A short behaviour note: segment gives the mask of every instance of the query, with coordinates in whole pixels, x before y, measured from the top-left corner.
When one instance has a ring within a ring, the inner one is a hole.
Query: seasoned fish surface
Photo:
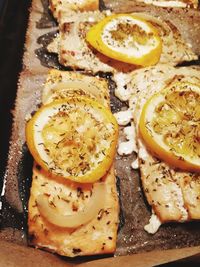
[[[193,8],[197,8],[198,6],[198,1],[196,0],[186,0],[188,1],[180,0],[136,0],[136,2],[142,2],[146,4],[149,4],[162,7],[177,7],[186,8],[190,7]]]
[[[55,18],[59,19],[60,12],[63,10],[70,18],[70,16],[72,12],[83,11],[91,11],[98,10],[99,6],[99,1],[97,0],[49,0],[49,6]]]
[[[43,171],[36,163],[33,168],[33,174],[31,190],[29,202],[28,225],[28,230],[31,244],[59,254],[71,257],[82,255],[87,255],[113,253],[115,251],[117,234],[119,209],[114,170],[113,165],[108,174],[101,180],[105,183],[106,193],[102,198],[104,198],[104,206],[99,211],[97,215],[88,223],[77,228],[71,229],[58,227],[50,223],[41,215],[37,206],[36,198],[40,194],[45,194],[49,199],[49,203],[53,203],[53,207],[63,213],[67,210],[70,214],[82,209],[89,200],[94,190],[91,184],[79,184],[66,180],[57,179],[44,171]],[[109,105],[108,90],[108,85],[104,80],[96,77],[85,76],[79,73],[63,72],[56,70],[50,70],[43,93],[43,103],[47,103],[56,90],[62,90],[64,89],[54,86],[72,81],[75,82],[82,80],[91,84],[98,83],[92,90],[101,90],[100,94],[97,92],[98,97],[102,98],[102,102],[106,100]]]
[[[88,45],[85,38],[87,32],[93,24],[98,22],[106,16],[106,14],[98,12],[88,13],[84,13],[77,15],[77,19],[73,22],[69,22],[68,18],[65,17],[65,13],[61,11],[60,22],[60,30],[58,35],[51,45],[49,45],[49,51],[51,52],[58,53],[59,60],[62,65],[71,67],[77,69],[83,69],[95,73],[99,71],[110,72],[121,72],[128,73],[136,69],[135,65],[128,64],[111,59],[98,52]],[[153,17],[145,13],[145,19],[153,24],[157,29],[163,42],[162,55],[161,53],[160,63],[174,65],[183,61],[189,61],[198,58],[196,56],[182,38],[181,35],[175,26],[170,21],[163,21],[160,19],[153,18]],[[139,13],[133,13],[141,18],[144,15]]]
[[[61,71],[54,69],[50,70],[45,85],[44,83],[44,88],[42,96],[42,104],[46,104],[53,100],[62,99],[66,97],[71,97],[75,95],[81,95],[86,96],[93,99],[97,98],[100,103],[104,105],[109,107],[110,102],[109,97],[108,84],[105,79],[98,77],[93,77],[82,74],[78,72],[67,71]]]
[[[130,1],[125,1],[133,4],[133,2],[136,6],[139,3],[144,3],[148,5],[152,5],[162,7],[166,7],[170,8],[171,7],[189,8],[197,8],[198,6],[198,0],[128,0]],[[116,4],[116,1],[114,0],[104,0],[105,5],[107,6],[111,5],[112,6],[114,1],[114,4]],[[124,1],[122,0],[118,0],[117,3],[119,7],[122,5],[124,5]]]
[[[56,204],[56,199],[61,198],[63,207],[61,207],[61,211],[66,210],[66,207],[70,207],[71,212],[83,206],[83,203],[87,202],[92,191],[91,187],[80,187],[80,185],[59,182],[49,176],[41,170],[34,166],[33,171],[33,178],[29,203],[29,216],[28,221],[30,241],[32,245],[43,248],[61,255],[72,257],[80,255],[89,255],[111,253],[115,252],[116,243],[118,220],[118,202],[115,184],[115,178],[113,168],[111,170],[109,174],[105,177],[106,191],[105,200],[104,207],[99,211],[98,215],[87,224],[75,229],[70,229],[57,227],[49,223],[40,214],[35,200],[38,194],[45,194],[50,195],[51,201]]]
[[[175,170],[165,163],[152,156],[151,151],[148,151],[138,133],[137,132],[138,144],[138,153],[141,176],[144,191],[148,202],[159,219],[163,223],[170,221],[178,221],[180,222],[195,219],[200,219],[200,202],[199,198],[200,190],[200,175],[195,173],[185,172]],[[177,68],[165,65],[156,66],[136,71],[127,87],[127,88],[132,96],[130,99],[129,106],[133,111],[135,124],[137,129],[142,108],[147,99],[167,85],[179,81],[186,81],[200,84],[200,68],[185,67]]]
[[[60,23],[60,31],[58,36],[59,40],[58,48],[57,50],[60,63],[65,66],[69,66],[76,69],[83,69],[95,73],[100,71],[107,72],[112,72],[116,70],[122,71],[124,72],[135,69],[134,65],[127,64],[111,59],[95,50],[90,46],[87,43],[85,39],[86,33],[94,23],[98,22],[104,18],[105,18],[106,14],[101,12],[95,11],[97,12],[88,12],[79,14],[74,22],[69,22],[68,19],[66,21],[65,15],[61,16]]]

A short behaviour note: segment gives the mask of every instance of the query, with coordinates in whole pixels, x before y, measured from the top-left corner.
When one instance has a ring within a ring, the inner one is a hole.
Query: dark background
[[[28,13],[30,2],[29,0],[0,0],[0,190],[1,190],[7,159],[9,140],[11,134],[12,120],[12,111],[14,107],[14,103],[16,95],[17,87],[17,82],[19,73],[22,67],[22,59],[24,44],[26,28],[27,27]]]

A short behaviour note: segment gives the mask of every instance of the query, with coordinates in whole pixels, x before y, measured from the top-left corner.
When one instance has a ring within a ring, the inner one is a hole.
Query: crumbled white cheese
[[[135,135],[135,128],[133,124],[131,126],[125,127],[123,131],[127,140],[127,142],[121,142],[118,147],[118,154],[121,155],[129,155],[134,152],[138,153],[136,152],[138,151],[137,147]]]
[[[116,97],[117,97],[122,101],[126,101],[130,98],[130,94],[129,90],[126,89],[125,86],[127,83],[127,74],[121,73],[119,73],[114,76],[114,82],[115,80],[117,87],[116,85],[115,93]]]
[[[148,224],[144,226],[144,230],[151,234],[155,234],[158,230],[161,225],[161,222],[155,213],[152,213],[151,218],[150,216],[149,222]]]
[[[137,157],[132,163],[131,166],[133,169],[138,169],[139,167],[139,161]]]
[[[146,160],[149,156],[149,155],[145,146],[143,145],[141,140],[139,139],[138,138],[138,143],[140,148],[138,152],[139,153],[139,157],[144,160]]]
[[[114,114],[115,117],[117,121],[120,126],[124,126],[128,124],[128,122],[129,124],[132,118],[132,113],[129,109],[127,110],[118,112]]]
[[[135,145],[133,141],[131,140],[129,141],[120,143],[118,147],[118,150],[117,151],[119,155],[130,155],[133,151],[134,153],[135,147]]]
[[[131,126],[125,127],[123,131],[125,135],[127,140],[129,140],[134,139],[135,141],[136,137],[135,132],[135,127],[133,123]]]

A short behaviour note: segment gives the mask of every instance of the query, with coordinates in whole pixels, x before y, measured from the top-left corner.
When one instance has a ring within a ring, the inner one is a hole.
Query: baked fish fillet
[[[147,4],[149,4],[161,7],[174,7],[189,8],[197,8],[198,6],[198,0],[186,0],[188,1],[180,0],[136,0],[137,2],[141,2]]]
[[[197,8],[198,6],[198,0],[133,0],[128,0],[130,1],[126,1],[126,2],[138,4],[139,3],[144,3],[148,5],[152,5],[162,7],[166,7],[171,8],[169,7],[190,8]],[[114,1],[114,5],[117,3],[115,3],[116,1],[114,0],[104,0],[105,5],[109,7],[109,5],[112,6]],[[119,0],[117,1],[118,6],[120,6],[124,4],[124,2],[123,0]]]
[[[114,168],[112,166],[108,174],[102,178],[102,183],[105,182],[106,194],[101,198],[104,198],[104,205],[97,215],[90,221],[86,224],[72,229],[58,227],[48,222],[40,213],[38,209],[36,199],[39,194],[44,194],[49,197],[49,203],[53,203],[57,207],[63,212],[67,209],[72,213],[82,209],[86,203],[88,203],[93,192],[92,184],[80,184],[65,180],[61,180],[53,178],[43,170],[35,163],[33,169],[33,176],[29,202],[28,223],[28,230],[31,244],[37,247],[45,249],[66,256],[72,257],[80,255],[87,255],[113,253],[115,251],[117,234],[119,206],[115,180]],[[99,79],[99,86],[98,90],[102,90],[101,94],[102,98],[108,95],[108,85],[105,87],[105,82],[98,78],[96,77],[91,77],[80,74],[76,73],[63,72],[55,70],[50,70],[45,87],[43,97],[43,103],[49,102],[49,94],[53,93],[55,97],[55,92],[52,91],[52,85],[60,84],[63,81],[73,81],[75,82],[82,77],[82,79],[92,83],[98,83],[98,79]],[[59,200],[59,206],[56,204]],[[110,103],[108,99],[106,103]]]
[[[66,12],[66,13],[70,18],[71,13],[79,11],[91,11],[98,10],[99,8],[99,1],[97,0],[49,0],[49,7],[53,15],[56,19],[59,19],[60,13],[62,11]]]
[[[114,60],[100,53],[87,44],[85,40],[86,33],[94,23],[96,23],[105,18],[106,14],[99,11],[93,12],[87,12],[79,13],[71,17],[71,21],[66,17],[64,13],[60,16],[59,25],[59,32],[56,38],[49,44],[48,49],[49,52],[56,53],[58,54],[59,61],[62,65],[71,67],[74,69],[81,69],[85,70],[89,72],[96,73],[100,71],[107,72],[122,71],[124,72],[134,70],[135,66]]]
[[[110,99],[107,81],[105,79],[95,76],[94,77],[82,74],[80,72],[64,71],[60,71],[55,69],[51,69],[47,77],[42,94],[42,104],[46,104],[54,100],[61,99],[67,97],[74,96],[74,94],[80,95],[84,95],[91,98],[96,99],[105,106],[110,106]]]
[[[139,134],[137,131],[140,116],[143,106],[147,99],[167,85],[171,84],[178,81],[186,81],[200,84],[200,68],[185,67],[175,68],[171,66],[161,65],[136,71],[127,87],[131,91],[132,97],[130,97],[129,106],[133,110],[134,120],[136,126],[139,164],[143,188],[148,202],[157,217],[157,227],[161,223],[165,223],[171,221],[178,222],[182,222],[196,219],[200,219],[200,174],[180,171],[175,170],[165,163],[152,156],[151,151],[148,151]],[[147,231],[153,233],[158,229],[154,224],[155,220],[151,220],[151,223],[146,228]]]
[[[90,27],[104,18],[108,14],[95,11],[97,12],[86,12],[78,14],[76,20],[69,22],[69,19],[66,17],[64,12],[60,12],[59,29],[58,37],[48,47],[49,52],[58,53],[59,60],[60,64],[77,69],[83,69],[95,73],[99,71],[108,72],[123,72],[125,73],[130,72],[136,69],[135,65],[128,64],[111,59],[98,52],[88,45],[85,39],[86,34]],[[196,56],[182,38],[177,28],[169,21],[162,21],[161,19],[153,17],[145,13],[145,19],[151,22],[158,30],[163,43],[163,49],[160,60],[160,63],[174,65],[183,61],[189,61],[198,58]],[[133,13],[139,17],[143,17],[142,13]]]
[[[128,74],[118,73],[113,76],[113,78],[117,85],[115,90],[115,94],[123,101],[129,101],[131,107],[134,108],[137,102],[141,92],[141,98],[143,98],[143,94],[147,92],[153,94],[155,90],[159,90],[164,87],[173,80],[181,79],[185,81],[192,81],[196,80],[197,83],[199,83],[199,67],[174,67],[167,64],[160,64],[153,66],[144,68],[136,70]]]

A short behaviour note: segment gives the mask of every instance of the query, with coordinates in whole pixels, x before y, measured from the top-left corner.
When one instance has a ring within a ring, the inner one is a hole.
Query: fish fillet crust
[[[97,12],[85,12],[77,15],[75,20],[70,22],[63,11],[61,13],[59,23],[59,33],[55,40],[49,44],[48,49],[51,52],[57,53],[60,64],[77,69],[81,69],[95,73],[100,71],[116,73],[117,72],[129,73],[135,70],[136,66],[118,61],[110,58],[102,54],[94,49],[86,42],[85,37],[91,26],[98,22],[107,16],[107,13]],[[157,29],[162,41],[162,54],[159,63],[166,64],[175,65],[183,61],[188,61],[196,59],[198,58],[192,51],[190,47],[186,44],[177,28],[169,21],[163,21],[162,19],[153,17],[147,14],[141,13],[135,13],[133,14],[142,17],[144,16],[146,20],[152,23]]]
[[[49,0],[49,7],[53,15],[56,19],[59,19],[60,12],[63,11],[70,17],[70,16],[72,12],[83,11],[94,11],[99,9],[99,1],[97,0]]]
[[[167,164],[154,157],[147,149],[140,136],[139,132],[137,130],[138,150],[138,154],[141,176],[144,192],[148,201],[154,212],[158,217],[161,223],[172,221],[182,222],[200,218],[200,174],[180,171],[174,169]],[[137,71],[132,77],[130,83],[126,86],[132,96],[130,99],[129,106],[133,111],[136,130],[138,127],[141,111],[147,99],[167,85],[171,84],[178,81],[186,81],[200,84],[200,68],[185,67],[177,68],[165,65],[159,65],[154,67],[146,68]]]
[[[28,217],[28,229],[30,240],[30,244],[36,247],[42,248],[65,256],[74,257],[80,255],[88,255],[112,253],[115,251],[118,225],[118,220],[119,208],[114,169],[113,165],[108,173],[101,181],[105,183],[106,193],[102,198],[104,198],[104,204],[102,208],[94,218],[86,224],[74,229],[58,227],[48,222],[40,213],[38,209],[36,199],[39,194],[45,194],[49,197],[49,201],[57,207],[56,201],[59,197],[59,211],[63,213],[66,209],[71,213],[81,210],[90,199],[93,190],[91,184],[79,184],[63,179],[61,180],[51,176],[51,175],[43,170],[35,163],[33,169],[32,184],[30,193]],[[45,86],[46,93],[49,87],[51,92],[51,85],[58,83],[58,81],[70,79],[74,81],[81,78],[86,79],[85,75],[78,73],[74,73],[62,72],[57,70],[53,70],[49,72]],[[99,90],[106,92],[101,95],[108,95],[108,85],[106,87],[104,82],[100,78],[87,76],[87,78],[91,83],[98,82],[99,78]]]

